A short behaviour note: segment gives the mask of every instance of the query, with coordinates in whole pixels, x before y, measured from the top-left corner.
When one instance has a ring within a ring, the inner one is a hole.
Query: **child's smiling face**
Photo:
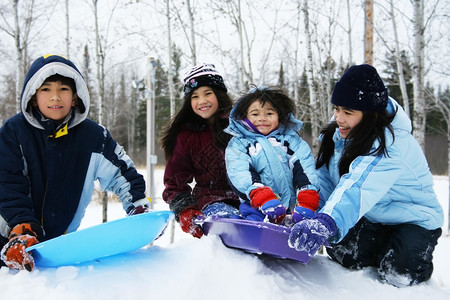
[[[44,117],[57,121],[63,121],[70,112],[72,107],[75,106],[77,97],[73,92],[71,87],[69,85],[63,84],[59,81],[53,82],[44,82],[41,86],[36,92],[36,102],[35,104]]]
[[[258,130],[260,132],[264,135],[268,134],[277,128],[279,124],[279,117],[277,112],[268,101],[263,106],[260,100],[255,100],[249,107],[247,111],[247,118]]]
[[[352,129],[358,125],[362,119],[363,115],[362,111],[350,109],[340,106],[334,105],[334,117],[339,129],[340,136],[343,138],[347,137]]]
[[[192,92],[191,98],[191,106],[195,114],[196,114],[212,123],[214,119],[215,114],[219,107],[218,99],[214,92],[212,88],[208,86],[202,86]]]

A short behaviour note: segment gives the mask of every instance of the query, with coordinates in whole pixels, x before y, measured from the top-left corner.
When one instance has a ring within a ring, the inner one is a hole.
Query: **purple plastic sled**
[[[242,250],[252,253],[261,254],[265,254],[280,258],[284,258],[295,260],[306,264],[312,258],[305,252],[300,252],[288,246],[288,239],[290,232],[290,228],[283,226],[270,223],[240,219],[235,219],[223,218],[216,216],[201,221],[205,235],[218,235],[225,246]]]

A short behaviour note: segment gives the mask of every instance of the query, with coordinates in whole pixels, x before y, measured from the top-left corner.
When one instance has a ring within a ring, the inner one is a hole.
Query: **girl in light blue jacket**
[[[278,88],[261,86],[252,89],[238,100],[230,114],[230,126],[225,130],[233,136],[226,149],[225,157],[228,177],[233,189],[241,199],[240,213],[246,219],[261,221],[265,219],[273,223],[282,223],[287,212],[294,223],[304,218],[311,217],[319,205],[318,182],[315,167],[315,162],[309,146],[299,135],[302,123],[294,117],[295,107],[294,102]]]
[[[376,267],[378,274],[382,280],[396,286],[402,286],[416,284],[429,279],[433,271],[432,254],[439,238],[443,221],[443,212],[433,189],[433,178],[422,150],[411,134],[411,122],[403,110],[395,100],[388,97],[388,92],[375,68],[369,65],[350,66],[335,87],[331,101],[334,106],[334,119],[322,132],[321,138],[322,142],[316,163],[320,180],[322,201],[320,210],[308,223],[302,222],[293,226],[289,241],[290,245],[297,250],[309,251],[312,256],[319,246],[328,238],[335,243],[327,251],[331,258],[348,268],[359,269],[368,266]]]

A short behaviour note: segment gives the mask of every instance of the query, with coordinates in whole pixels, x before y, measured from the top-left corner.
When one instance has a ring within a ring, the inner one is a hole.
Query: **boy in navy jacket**
[[[107,129],[87,118],[90,101],[87,86],[80,72],[71,61],[61,56],[47,55],[39,58],[32,64],[25,78],[21,99],[21,112],[6,121],[0,129],[0,238],[1,260],[12,269],[26,269],[30,271],[34,268],[34,259],[24,250],[29,246],[76,230],[80,224],[91,198],[95,180],[99,180],[102,189],[114,192],[120,199],[126,212],[132,214],[145,211],[149,201],[145,197],[145,182],[142,175],[138,174],[133,163],[124,150],[111,136]]]

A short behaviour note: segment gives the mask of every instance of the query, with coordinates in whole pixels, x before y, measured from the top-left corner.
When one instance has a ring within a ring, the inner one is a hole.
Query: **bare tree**
[[[184,34],[185,40],[188,44],[190,52],[190,56],[189,57],[191,62],[190,65],[197,65],[197,58],[196,35],[196,27],[194,22],[195,18],[196,10],[192,6],[190,0],[186,0],[188,24],[185,22],[183,13],[179,9],[178,5],[172,5],[177,17],[177,20],[181,23],[181,28]],[[168,9],[166,9],[166,15],[168,18]],[[170,49],[173,45],[169,45]]]
[[[373,1],[371,0],[365,0],[365,26],[364,49],[364,59],[365,63],[372,65],[373,63]]]
[[[348,29],[347,27],[348,40],[349,54],[348,63],[351,64],[353,63],[353,59],[352,35],[351,13],[350,4],[350,0],[348,0],[346,1],[347,7],[347,11]]]
[[[404,109],[408,117],[410,117],[409,100],[407,91],[405,78],[403,70],[403,66],[401,58],[401,52],[397,30],[396,17],[395,17],[393,0],[390,0],[390,12],[392,23],[394,36],[395,48],[395,56],[397,69],[397,73],[399,78],[399,83],[404,105]]]
[[[191,51],[192,57],[192,64],[195,65],[197,64],[197,51],[196,46],[195,27],[194,20],[195,20],[194,16],[194,12],[191,7],[191,2],[190,0],[186,0],[187,7],[189,20],[191,37],[190,44]],[[169,45],[169,48],[171,48],[171,45]]]
[[[36,5],[34,0],[25,1],[15,0],[10,0],[8,4],[0,4],[0,31],[3,31],[8,36],[12,37],[14,41],[15,59],[15,90],[16,112],[20,111],[20,107],[21,87],[26,73],[29,66],[29,51],[34,39],[42,33],[52,18],[55,9],[55,5],[45,4]]]
[[[413,36],[414,45],[413,62],[413,77],[414,103],[413,126],[413,134],[423,150],[425,150],[425,133],[426,117],[425,106],[424,83],[424,52],[425,48],[424,33],[425,30],[423,21],[424,19],[424,4],[423,0],[413,0],[413,9],[414,13],[413,24],[414,31]]]
[[[107,41],[108,33],[102,34],[100,33],[98,11],[98,0],[91,0],[92,9],[94,16],[95,31],[96,51],[97,78],[98,86],[98,121],[101,125],[103,122],[105,126],[108,127],[108,117],[103,120],[104,114],[105,90],[105,61],[106,55],[105,50]],[[103,222],[107,222],[107,215],[108,197],[107,192],[104,192],[102,201],[103,205]],[[113,15],[118,4],[118,0],[114,4],[109,16],[109,21],[106,27],[106,32],[108,32],[111,19]]]
[[[96,52],[97,64],[96,62],[97,68],[98,94],[98,122],[101,124],[103,121],[103,105],[105,93],[105,68],[104,70],[105,58],[104,47],[101,40],[99,27],[98,22],[98,0],[92,0],[92,6],[94,15],[95,29]]]
[[[4,22],[3,24],[0,24],[0,29],[7,33],[9,36],[13,37],[15,46],[16,58],[16,75],[15,82],[16,86],[15,91],[16,112],[20,111],[21,86],[23,82],[26,71],[27,63],[26,63],[30,38],[31,29],[35,20],[34,15],[35,0],[27,1],[21,12],[26,15],[22,15],[19,11],[19,0],[12,0],[8,6],[4,6],[0,11],[0,15]],[[13,23],[11,24],[8,20],[8,13],[13,13]]]
[[[69,0],[65,0],[65,9],[66,27],[66,56],[69,57],[70,57],[70,20],[69,15],[70,17],[69,10]]]
[[[294,92],[294,100],[297,108],[299,105],[300,100],[299,97],[299,81],[300,75],[299,77],[300,72],[299,67],[299,57],[298,57],[300,45],[300,26],[301,8],[301,4],[302,3],[298,2],[297,7],[297,14],[295,30],[295,44],[293,70],[294,82],[293,86]]]
[[[168,40],[167,47],[168,45],[168,59],[167,68],[168,72],[167,77],[167,81],[169,90],[170,112],[170,116],[172,117],[175,113],[175,105],[174,92],[173,75],[172,62],[173,50],[171,32],[171,18],[170,11],[171,13],[170,7],[169,0],[166,0],[167,27],[167,32],[168,32],[167,36]],[[190,11],[190,4],[187,5]],[[191,1],[187,0],[188,3]]]
[[[318,147],[318,141],[317,139],[319,131],[319,127],[317,115],[317,99],[316,90],[314,84],[314,79],[313,56],[311,42],[311,35],[309,27],[309,13],[308,0],[304,0],[302,9],[304,16],[304,26],[306,43],[307,59],[306,70],[310,96],[310,117],[311,121],[312,141],[312,149],[313,153],[317,153]]]

